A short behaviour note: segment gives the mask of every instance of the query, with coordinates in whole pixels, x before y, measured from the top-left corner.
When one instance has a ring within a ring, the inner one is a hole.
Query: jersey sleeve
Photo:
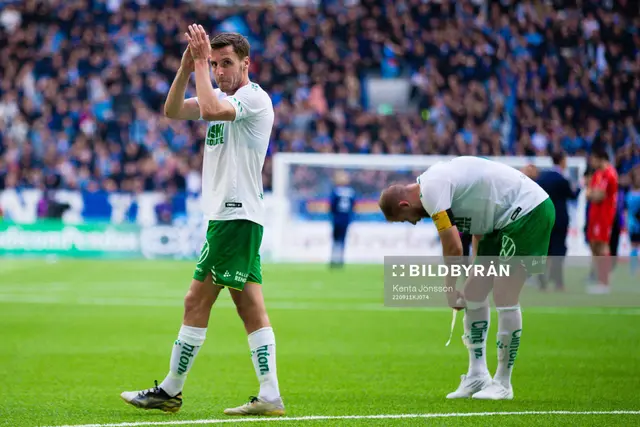
[[[236,111],[236,116],[234,121],[237,121],[261,115],[262,114],[269,109],[273,107],[269,96],[256,85],[250,83],[247,88],[238,91],[235,95],[225,98],[234,108]]]
[[[422,176],[417,180],[420,186],[420,198],[423,206],[426,211],[431,217],[438,231],[442,231],[452,227],[455,223],[451,209],[453,194],[453,185],[450,180],[439,178],[429,178]]]

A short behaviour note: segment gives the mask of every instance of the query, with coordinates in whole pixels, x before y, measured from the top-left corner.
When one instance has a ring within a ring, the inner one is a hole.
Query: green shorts
[[[530,212],[503,228],[486,235],[481,239],[478,245],[478,256],[496,260],[502,264],[518,264],[523,265],[529,274],[540,274],[546,272],[546,261],[551,233],[555,220],[555,209],[551,200],[548,198]]]
[[[213,281],[216,285],[242,290],[247,282],[262,284],[261,264],[259,252],[263,236],[263,226],[248,220],[222,220],[209,221],[205,242],[193,276],[195,280],[204,281],[209,272],[211,272]]]

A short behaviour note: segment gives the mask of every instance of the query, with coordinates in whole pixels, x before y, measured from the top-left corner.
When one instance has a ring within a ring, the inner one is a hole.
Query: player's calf
[[[517,354],[520,346],[520,342],[522,331],[522,317],[519,305],[510,307],[497,307],[498,313],[498,325],[499,331],[497,335],[498,359],[498,366],[493,381],[491,381],[483,388],[472,395],[472,399],[491,400],[508,400],[513,399],[514,395],[511,383],[511,377]]]
[[[277,374],[276,357],[276,344],[274,331],[270,325],[265,306],[261,286],[256,283],[246,283],[243,291],[231,290],[231,294],[240,316],[244,323],[248,336],[248,342],[255,371],[259,382],[260,388],[258,396],[252,399],[247,403],[238,407],[225,410],[225,414],[230,415],[284,415],[284,406],[281,399]]]
[[[466,301],[466,306],[464,320],[464,330],[463,341],[469,352],[469,367],[466,375],[461,375],[461,381],[457,389],[453,392],[447,395],[447,399],[465,398],[469,398],[475,393],[490,385],[492,379],[488,371],[486,360],[486,341],[489,327],[490,315],[490,308],[487,300],[480,302]]]
[[[519,349],[522,332],[522,317],[520,305],[509,307],[497,307],[498,315],[498,332],[497,337],[498,359],[498,364],[494,381],[500,383],[507,389],[511,388],[511,377],[517,354]]]
[[[520,346],[522,331],[522,314],[519,303],[519,296],[526,278],[526,271],[522,266],[512,271],[512,275],[507,278],[500,277],[495,279],[494,290],[494,299],[498,313],[498,331],[497,335],[498,363],[493,383],[489,391],[473,397],[480,398],[485,395],[489,398],[496,398],[505,399],[512,398],[513,394],[511,387],[511,381],[512,373]]]

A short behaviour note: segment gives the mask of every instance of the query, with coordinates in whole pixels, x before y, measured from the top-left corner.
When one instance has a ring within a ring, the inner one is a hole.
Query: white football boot
[[[475,393],[490,385],[492,380],[491,376],[488,372],[484,374],[470,376],[467,374],[461,376],[461,381],[457,389],[446,396],[449,399],[470,398]],[[463,333],[462,338],[463,343],[468,349],[473,350],[484,347],[483,345],[472,343],[467,335]]]
[[[449,393],[446,397],[449,399],[470,398],[473,394],[478,392],[487,387],[491,384],[492,380],[491,376],[488,372],[486,375],[477,376],[473,376],[461,375],[461,380],[460,384],[457,389],[453,392]]]
[[[249,402],[238,407],[225,409],[223,413],[227,415],[244,416],[254,415],[273,416],[283,416],[285,413],[285,409],[281,398],[273,402],[268,402],[256,397],[251,397]]]
[[[513,399],[514,395],[511,385],[509,387],[505,387],[502,383],[494,380],[489,386],[476,393],[472,397],[473,399],[490,400],[509,400]]]

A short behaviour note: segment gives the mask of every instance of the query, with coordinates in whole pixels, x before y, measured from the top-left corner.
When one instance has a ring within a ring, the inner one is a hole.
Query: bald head
[[[387,221],[394,222],[410,222],[414,224],[418,222],[421,218],[425,217],[426,213],[420,201],[420,190],[417,184],[403,185],[396,184],[389,187],[382,192],[379,201],[379,206]]]
[[[393,218],[397,213],[400,207],[400,201],[406,200],[407,190],[406,186],[398,184],[389,187],[382,192],[379,201],[379,205],[381,210],[387,219]]]

